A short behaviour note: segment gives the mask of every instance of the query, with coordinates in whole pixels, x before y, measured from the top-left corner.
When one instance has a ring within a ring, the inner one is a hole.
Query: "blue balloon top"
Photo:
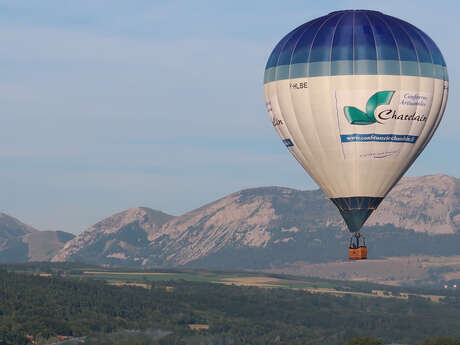
[[[414,26],[402,20],[376,11],[364,10],[346,10],[333,12],[303,24],[286,35],[276,46],[269,58],[266,66],[264,82],[294,78],[334,75],[402,75],[430,77],[448,81],[445,61],[439,49],[430,37]]]

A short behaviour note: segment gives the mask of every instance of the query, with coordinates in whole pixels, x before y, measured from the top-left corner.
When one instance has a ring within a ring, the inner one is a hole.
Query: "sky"
[[[266,60],[277,42],[292,29],[319,16],[341,9],[373,9],[407,20],[429,34],[441,49],[448,66],[450,81],[449,100],[444,118],[434,138],[406,175],[413,176],[440,173],[460,177],[458,91],[460,48],[458,43],[460,2],[454,1],[296,1],[235,1],[57,0],[0,0],[0,210],[42,230],[60,230],[78,233],[105,217],[128,208],[145,206],[174,215],[179,215],[243,188],[275,185],[305,190],[318,188],[282,144],[274,130],[265,109],[263,93],[263,76]]]

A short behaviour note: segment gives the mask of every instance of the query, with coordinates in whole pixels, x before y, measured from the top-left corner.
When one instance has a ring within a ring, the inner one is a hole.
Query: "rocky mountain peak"
[[[115,214],[95,224],[70,241],[53,257],[52,261],[66,261],[74,255],[89,250],[89,251],[97,249],[100,255],[115,258],[126,258],[126,252],[130,252],[131,257],[134,255],[133,260],[138,261],[138,256],[139,252],[145,250],[144,246],[147,244],[147,238],[158,231],[164,223],[174,217],[163,212],[144,207],[136,207]]]
[[[145,207],[136,207],[115,214],[97,223],[86,230],[87,233],[96,232],[102,232],[106,234],[115,233],[125,226],[132,223],[137,222],[147,231],[151,231],[160,226],[173,217],[165,213]]]

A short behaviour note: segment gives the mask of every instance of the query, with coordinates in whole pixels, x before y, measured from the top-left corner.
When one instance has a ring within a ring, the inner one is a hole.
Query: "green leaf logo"
[[[386,105],[390,103],[395,91],[381,91],[377,92],[368,99],[366,106],[366,112],[352,106],[344,106],[344,114],[349,123],[355,125],[369,125],[378,122],[375,118],[374,113],[376,108],[381,105]]]

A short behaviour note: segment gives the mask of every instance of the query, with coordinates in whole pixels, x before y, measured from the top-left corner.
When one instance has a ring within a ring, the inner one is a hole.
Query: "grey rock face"
[[[392,224],[398,227],[414,230],[418,232],[426,232],[432,234],[443,234],[454,233],[460,229],[460,180],[446,175],[434,175],[412,178],[404,178],[398,183],[384,200],[375,213],[369,219],[365,225],[370,226],[380,224]]]

